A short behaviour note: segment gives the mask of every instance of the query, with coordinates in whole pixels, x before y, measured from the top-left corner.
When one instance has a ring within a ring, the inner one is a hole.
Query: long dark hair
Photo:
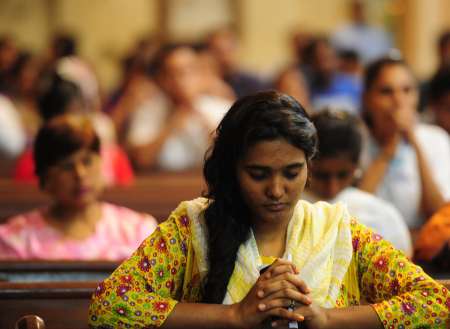
[[[316,131],[303,107],[291,97],[278,91],[270,90],[245,96],[237,100],[224,117],[216,130],[216,136],[213,144],[206,154],[203,172],[208,189],[203,194],[212,201],[203,214],[208,233],[208,258],[209,271],[203,279],[202,284],[202,302],[220,304],[223,300],[226,293],[228,283],[235,266],[238,249],[249,237],[251,229],[249,211],[240,194],[236,178],[236,168],[238,160],[243,157],[249,148],[261,141],[271,141],[279,139],[286,139],[294,146],[304,151],[308,162],[313,157],[316,151],[317,137]]]

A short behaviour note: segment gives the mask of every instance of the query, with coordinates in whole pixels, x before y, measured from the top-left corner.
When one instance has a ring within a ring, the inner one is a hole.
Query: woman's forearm
[[[376,157],[365,172],[358,184],[358,188],[364,191],[371,193],[375,193],[377,190],[386,173],[389,163],[390,158],[384,155],[385,154],[381,154]]]
[[[379,186],[384,178],[389,165],[390,160],[393,158],[396,152],[397,146],[400,141],[402,137],[399,132],[395,132],[392,136],[385,137],[382,143],[380,141],[380,152],[373,160],[369,167],[365,171],[363,176],[358,185],[359,188],[364,191],[375,194]]]
[[[362,328],[369,329],[382,329],[383,325],[378,315],[373,307],[369,305],[363,305],[361,306],[354,306],[341,308],[337,308],[327,309],[326,313],[327,317],[327,328],[340,329],[358,329]]]
[[[229,305],[215,304],[191,303],[184,303],[178,302],[161,327],[165,329],[177,328],[194,329],[218,329],[222,328],[226,329],[237,328],[237,324],[233,321],[237,318],[235,317],[233,307]]]

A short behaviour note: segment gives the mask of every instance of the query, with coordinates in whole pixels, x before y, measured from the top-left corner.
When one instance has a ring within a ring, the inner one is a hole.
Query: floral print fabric
[[[156,328],[161,326],[177,302],[198,302],[201,298],[199,290],[200,278],[191,239],[189,218],[185,212],[174,212],[167,221],[159,225],[156,231],[144,241],[138,249],[107,279],[101,283],[94,292],[88,316],[89,329],[119,328]],[[450,294],[446,288],[438,284],[423,272],[421,268],[416,266],[401,252],[392,247],[389,242],[363,225],[351,220],[351,231],[356,275],[350,275],[359,287],[360,296],[343,284],[334,307],[355,306],[365,302],[371,303],[385,328],[403,329],[408,328],[446,328],[450,326]]]
[[[104,202],[100,202],[102,217],[95,227],[95,232],[89,237],[82,241],[64,237],[62,233],[48,224],[44,218],[44,214],[50,210],[46,207],[39,208],[12,218],[0,226],[0,260],[29,260],[33,259],[54,260],[99,260],[122,261],[130,255],[148,235],[152,233],[158,225],[155,218],[147,214],[139,213],[127,208]]]

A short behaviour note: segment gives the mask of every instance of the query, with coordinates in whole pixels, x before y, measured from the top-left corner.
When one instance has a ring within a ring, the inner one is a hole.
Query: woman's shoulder
[[[211,201],[205,198],[200,197],[195,199],[181,202],[172,212],[167,220],[159,224],[158,227],[161,230],[165,230],[166,227],[172,227],[174,224],[179,227],[184,229],[189,230],[194,223],[202,221],[202,217],[198,216],[207,208]]]
[[[357,214],[378,215],[383,216],[387,219],[398,221],[399,220],[404,221],[402,216],[392,203],[377,196],[373,194],[359,189],[355,187],[348,187],[338,195],[338,199],[343,202],[347,205],[351,216],[358,217]],[[375,216],[369,216],[372,217],[377,217]]]
[[[202,217],[198,215],[209,205],[209,200],[204,198],[198,198],[193,200],[181,202],[175,210],[174,209],[167,220],[159,224],[153,234],[147,237],[143,243],[145,245],[151,244],[156,239],[171,237],[168,241],[172,244],[178,241],[185,246],[190,243],[191,239],[198,240],[201,234],[199,234],[203,229],[201,224],[198,220]],[[171,235],[179,235],[179,239],[174,239]]]
[[[430,147],[430,143],[434,143],[439,142],[448,144],[450,142],[450,138],[447,132],[439,126],[431,124],[419,123],[416,130],[416,135],[419,141],[419,142],[427,144],[426,146]]]
[[[297,205],[295,212],[297,218],[303,218],[304,222],[312,224],[316,228],[320,227],[323,229],[327,229],[339,227],[341,229],[347,229],[349,225],[350,216],[348,212],[347,207],[344,203],[340,202],[332,204],[322,201],[317,202],[313,204],[303,200],[301,200]]]
[[[37,231],[47,226],[43,218],[43,215],[47,208],[37,208],[23,214],[17,215],[9,219],[4,223],[0,225],[0,232],[2,237],[19,234],[23,236],[26,232],[33,231]]]
[[[104,217],[113,218],[121,220],[128,220],[135,221],[146,220],[154,217],[145,213],[141,213],[129,208],[122,206],[106,202],[101,202],[100,206]]]
[[[313,204],[305,200],[300,200],[297,204],[296,209],[310,214],[320,215],[326,217],[332,217],[339,213],[340,214],[344,215],[348,214],[347,205],[342,202],[337,202],[332,204],[324,201],[319,201]]]
[[[152,216],[150,214],[137,212],[131,209],[121,206],[105,202],[101,202],[102,220],[103,225],[114,227],[119,227],[124,229],[133,230],[145,230],[145,232],[141,232],[143,235],[144,233],[148,234],[152,233],[158,224],[156,219]]]
[[[177,216],[181,214],[185,214],[189,217],[195,217],[199,215],[201,213],[208,207],[211,202],[211,200],[201,197],[195,199],[181,202],[176,209],[172,212],[171,216]]]

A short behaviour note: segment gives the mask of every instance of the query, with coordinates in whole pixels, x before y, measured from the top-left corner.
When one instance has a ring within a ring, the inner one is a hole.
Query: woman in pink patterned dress
[[[150,215],[138,213],[129,209],[99,201],[98,198],[103,189],[100,171],[101,159],[99,153],[100,141],[87,117],[67,114],[53,118],[40,129],[34,146],[34,158],[41,189],[53,197],[54,203],[50,206],[32,210],[31,212],[13,217],[0,226],[0,259],[15,259],[22,260],[35,259],[58,260],[122,260],[135,250],[146,237],[153,232],[157,225],[156,220]]]

